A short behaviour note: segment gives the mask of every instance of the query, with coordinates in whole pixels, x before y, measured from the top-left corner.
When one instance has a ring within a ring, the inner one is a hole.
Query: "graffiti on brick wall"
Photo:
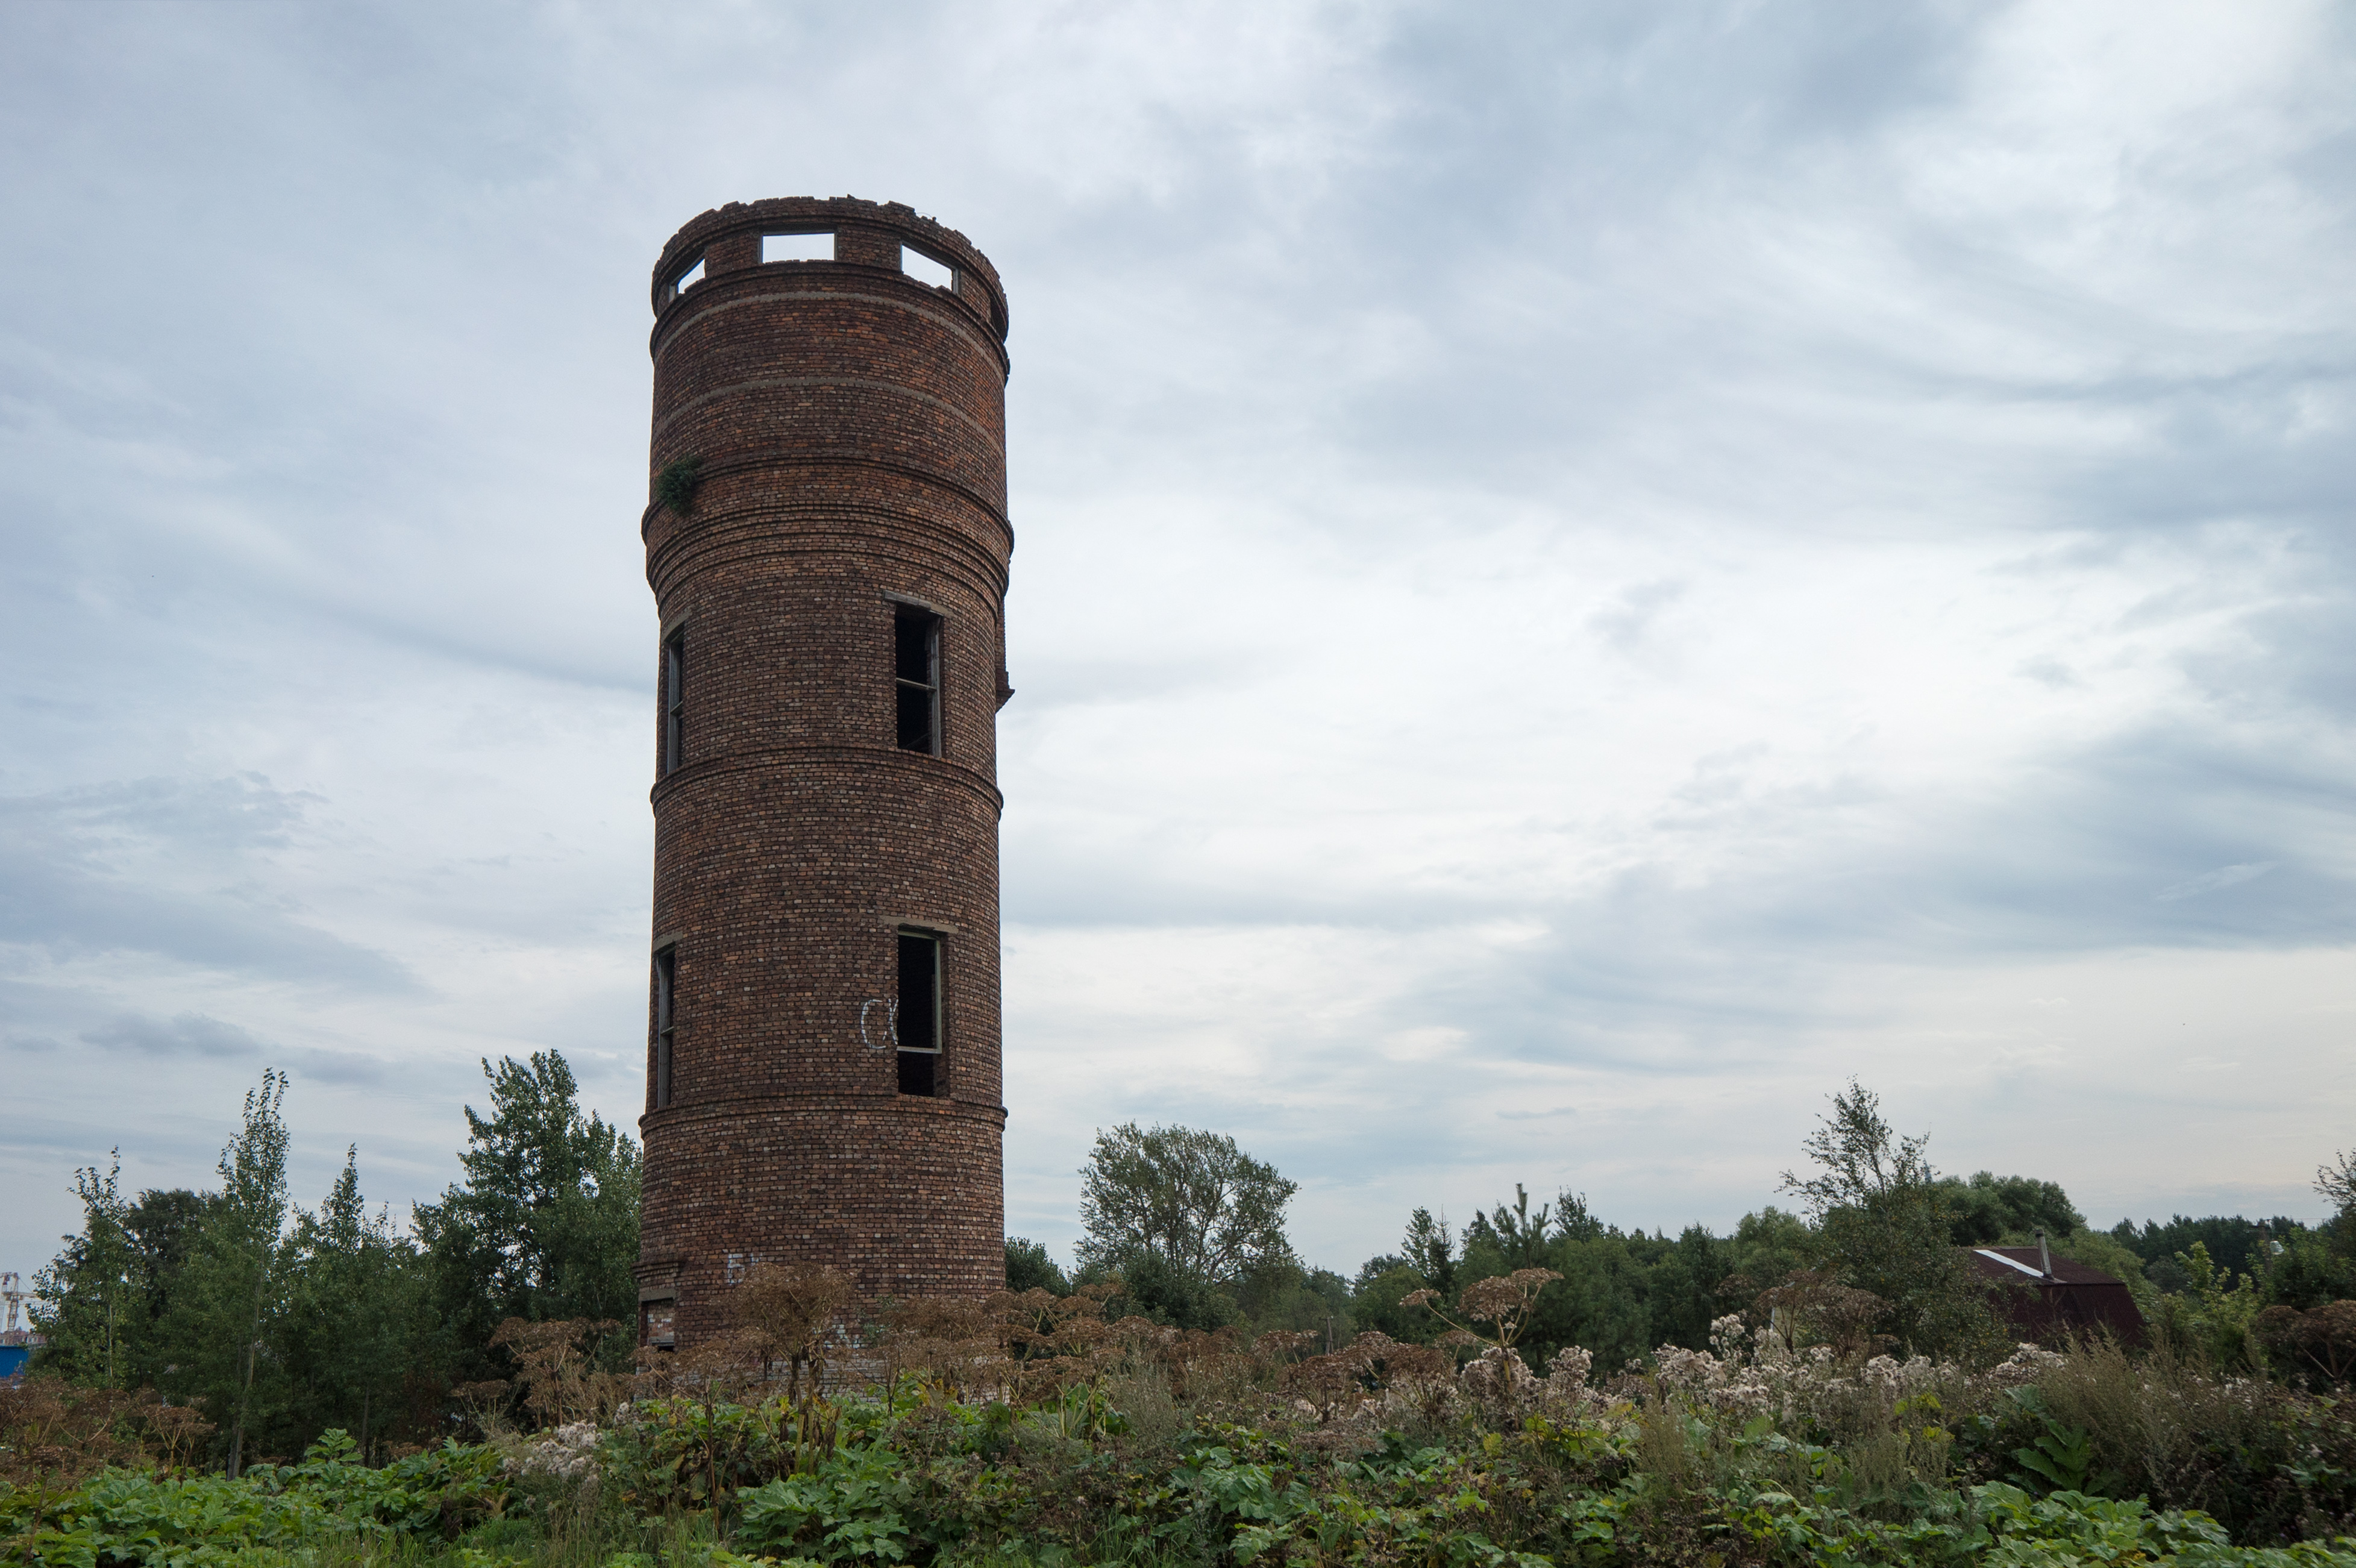
[[[899,1004],[896,1000],[887,1001],[882,998],[868,998],[862,1003],[858,1016],[859,1034],[867,1051],[878,1054],[897,1046],[896,1019]],[[871,1011],[879,1008],[884,1010],[879,1026],[883,1037],[880,1042],[871,1029]]]

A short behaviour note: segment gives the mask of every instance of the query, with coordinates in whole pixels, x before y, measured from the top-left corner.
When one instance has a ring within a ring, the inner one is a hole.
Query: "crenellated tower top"
[[[909,252],[949,274],[947,283],[925,283],[968,306],[1001,345],[1008,332],[1008,314],[1003,287],[991,263],[963,234],[898,203],[876,203],[847,196],[836,198],[777,198],[711,209],[686,224],[665,245],[651,278],[650,301],[658,320],[693,285],[764,265],[860,269],[916,279],[922,263],[910,264]],[[770,242],[809,240],[831,235],[830,254],[814,254],[807,245],[776,245]],[[790,257],[765,261],[764,249],[794,252]]]

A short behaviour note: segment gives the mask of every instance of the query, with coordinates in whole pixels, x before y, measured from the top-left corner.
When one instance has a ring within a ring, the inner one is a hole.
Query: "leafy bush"
[[[2312,1523],[2249,1515],[2237,1524],[2151,1498],[2119,1495],[2107,1423],[2127,1404],[2239,1398],[2233,1385],[2179,1367],[2164,1380],[2121,1384],[2115,1365],[2040,1354],[1978,1376],[1944,1364],[1810,1356],[1719,1324],[1721,1353],[1663,1350],[1655,1370],[1590,1385],[1585,1352],[1566,1352],[1543,1378],[1495,1343],[1461,1369],[1443,1353],[1369,1335],[1340,1353],[1303,1358],[1280,1343],[1241,1349],[1163,1331],[1162,1351],[1235,1363],[1174,1419],[1133,1422],[1119,1404],[1171,1383],[1144,1341],[1091,1376],[1035,1383],[1025,1397],[955,1396],[919,1371],[884,1386],[754,1402],[645,1401],[586,1443],[564,1436],[440,1448],[369,1470],[337,1433],[290,1466],[258,1466],[238,1481],[105,1471],[44,1509],[22,1490],[0,1491],[0,1550],[31,1564],[278,1567],[391,1560],[476,1568],[526,1563],[620,1568],[754,1564],[1201,1564],[1205,1568],[1412,1563],[1465,1568],[1670,1563],[1979,1565],[2179,1563],[2204,1568],[2356,1568],[2356,1542],[2297,1539]],[[598,1518],[579,1522],[535,1503],[530,1477],[561,1453],[594,1461]],[[2335,1405],[2287,1393],[2271,1414],[2326,1445],[2349,1441]],[[2345,1455],[2311,1447],[2297,1486],[2321,1498]],[[1954,1477],[1964,1450],[2012,1466],[2018,1479]]]
[[[9,1551],[38,1563],[91,1568],[102,1562],[183,1565],[226,1564],[253,1547],[284,1552],[377,1537],[449,1538],[503,1511],[509,1490],[497,1449],[450,1444],[372,1469],[355,1463],[356,1445],[347,1434],[335,1431],[320,1440],[297,1466],[254,1466],[242,1476],[158,1476],[118,1468],[105,1470],[50,1501],[22,1487],[0,1491],[0,1525]]]

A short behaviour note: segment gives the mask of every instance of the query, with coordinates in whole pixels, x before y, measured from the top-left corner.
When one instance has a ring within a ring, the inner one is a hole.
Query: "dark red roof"
[[[2019,1332],[2043,1342],[2105,1329],[2124,1344],[2139,1345],[2144,1337],[2143,1317],[2125,1283],[2101,1270],[2055,1255],[2050,1258],[2050,1274],[2040,1247],[1962,1248],[1982,1281],[1993,1288],[1997,1306]]]

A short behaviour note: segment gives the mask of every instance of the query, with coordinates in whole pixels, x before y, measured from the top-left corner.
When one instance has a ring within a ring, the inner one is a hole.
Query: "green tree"
[[[1085,1233],[1076,1250],[1083,1269],[1100,1273],[1138,1272],[1151,1261],[1177,1290],[1235,1290],[1254,1270],[1294,1262],[1284,1230],[1285,1211],[1298,1186],[1239,1149],[1232,1137],[1183,1127],[1141,1128],[1132,1122],[1098,1133],[1089,1163],[1084,1168],[1080,1213]]]
[[[1696,1349],[1708,1349],[1710,1325],[1727,1310],[1719,1292],[1721,1283],[1733,1272],[1733,1248],[1697,1224],[1688,1226],[1652,1263],[1648,1285],[1653,1345],[1670,1344]]]
[[[1732,1271],[1719,1282],[1719,1289],[1730,1310],[1751,1308],[1759,1293],[1782,1283],[1794,1272],[1814,1268],[1820,1261],[1821,1239],[1801,1216],[1770,1205],[1742,1217],[1727,1243]]]
[[[1974,1358],[1990,1353],[2002,1342],[2002,1332],[1964,1252],[1953,1241],[1954,1217],[1936,1173],[1924,1156],[1928,1136],[1898,1137],[1880,1114],[1878,1096],[1852,1080],[1802,1146],[1817,1169],[1808,1177],[1785,1172],[1783,1187],[1799,1194],[1817,1226],[1823,1250],[1846,1284],[1872,1294],[1887,1304],[1879,1326],[1910,1352]]]
[[[1404,1343],[1430,1343],[1444,1326],[1427,1310],[1404,1306],[1404,1298],[1416,1291],[1432,1287],[1421,1273],[1395,1255],[1380,1255],[1363,1265],[1354,1283],[1351,1299],[1352,1318],[1357,1329],[1376,1331]]]
[[[1429,1208],[1419,1208],[1412,1211],[1402,1241],[1405,1265],[1420,1276],[1420,1284],[1439,1291],[1450,1300],[1454,1300],[1459,1257],[1456,1243],[1444,1215],[1436,1220]]]
[[[2253,1276],[2216,1267],[2203,1242],[2195,1240],[2189,1253],[2179,1254],[2175,1262],[2189,1283],[2182,1292],[2162,1298],[2158,1316],[2173,1345],[2196,1351],[2222,1371],[2234,1372],[2265,1367],[2265,1352],[2255,1333],[2256,1320],[2265,1303]]]
[[[1553,1231],[1557,1240],[1590,1240],[1603,1237],[1611,1229],[1590,1212],[1585,1195],[1558,1190],[1554,1208]]]
[[[1430,1343],[1445,1326],[1430,1310],[1403,1305],[1405,1296],[1425,1288],[1435,1290],[1450,1304],[1456,1302],[1461,1259],[1457,1240],[1444,1215],[1436,1219],[1430,1208],[1418,1208],[1411,1211],[1398,1254],[1380,1254],[1362,1265],[1353,1282],[1350,1299],[1352,1318],[1356,1327],[1373,1330],[1406,1343]]]
[[[1355,1327],[1376,1331],[1405,1343],[1429,1343],[1445,1327],[1428,1309],[1403,1305],[1405,1296],[1424,1288],[1438,1290],[1446,1301],[1454,1302],[1460,1260],[1456,1240],[1445,1217],[1436,1218],[1427,1207],[1412,1210],[1398,1253],[1377,1255],[1362,1265],[1351,1285],[1350,1308]]]
[[[626,1364],[634,1337],[636,1290],[630,1269],[637,1257],[641,1176],[640,1155],[632,1139],[579,1107],[576,1081],[560,1052],[550,1051],[482,1066],[490,1087],[491,1114],[486,1118],[468,1106],[469,1147],[459,1155],[466,1179],[447,1188],[441,1202],[415,1206],[413,1230],[428,1261],[432,1305],[443,1330],[450,1371],[467,1380],[498,1374],[488,1339],[505,1318],[607,1320],[617,1325],[600,1347],[600,1359],[610,1367]]]
[[[136,1339],[145,1325],[145,1305],[139,1289],[137,1248],[127,1224],[131,1209],[119,1194],[119,1148],[103,1175],[94,1166],[76,1170],[73,1184],[85,1215],[81,1231],[63,1238],[64,1247],[53,1262],[35,1275],[36,1298],[30,1305],[31,1325],[46,1340],[37,1358],[37,1368],[79,1383],[108,1388],[129,1387]]]
[[[1139,1251],[1116,1270],[1098,1263],[1082,1269],[1081,1283],[1095,1283],[1110,1277],[1118,1277],[1121,1290],[1107,1302],[1107,1317],[1114,1319],[1133,1316],[1185,1329],[1209,1330],[1235,1324],[1242,1312],[1234,1291],[1180,1272],[1159,1253]]]
[[[395,1232],[384,1208],[370,1215],[359,1189],[355,1146],[336,1183],[316,1213],[297,1209],[290,1243],[290,1283],[283,1339],[292,1379],[298,1386],[299,1445],[331,1426],[353,1433],[364,1458],[393,1413],[414,1354],[423,1278],[415,1247]]]
[[[1581,1196],[1560,1192],[1555,1204],[1531,1210],[1526,1189],[1517,1183],[1514,1205],[1499,1205],[1468,1223],[1452,1293],[1442,1293],[1458,1311],[1474,1286],[1526,1268],[1548,1268],[1563,1277],[1538,1294],[1515,1348],[1534,1365],[1541,1365],[1563,1348],[1575,1344],[1594,1352],[1597,1366],[1614,1369],[1650,1349],[1655,1341],[1651,1318],[1651,1251],[1668,1250],[1642,1236],[1630,1237],[1595,1218]]]
[[[1042,1287],[1059,1296],[1070,1295],[1074,1287],[1044,1245],[1025,1238],[1009,1237],[1005,1238],[1005,1270],[1006,1288],[1016,1293]]]
[[[2216,1266],[2231,1273],[2262,1273],[2266,1270],[2270,1240],[2286,1240],[2308,1229],[2297,1220],[2279,1216],[2267,1222],[2239,1216],[2192,1217],[2176,1214],[2165,1224],[2147,1219],[2140,1228],[2129,1220],[2122,1220],[2107,1233],[2142,1260],[2152,1284],[2168,1293],[2177,1293],[2186,1289],[2186,1277],[2176,1261],[2199,1241]]]
[[[1819,1222],[1836,1209],[1867,1208],[1874,1198],[1903,1192],[1936,1193],[1936,1177],[1924,1155],[1928,1134],[1900,1138],[1879,1114],[1878,1095],[1851,1079],[1846,1091],[1832,1096],[1832,1113],[1820,1117],[1817,1130],[1804,1140],[1803,1150],[1819,1168],[1805,1178],[1786,1170],[1781,1189],[1798,1193],[1812,1218]]]
[[[2333,1162],[2319,1167],[2315,1189],[2332,1205],[2336,1214],[2344,1217],[2356,1215],[2356,1149],[2337,1154]]]
[[[1350,1283],[1338,1274],[1324,1269],[1303,1269],[1288,1264],[1272,1266],[1246,1276],[1237,1298],[1238,1312],[1254,1334],[1274,1330],[1311,1333],[1337,1348],[1347,1343],[1356,1329]]]
[[[1597,1370],[1609,1373],[1646,1354],[1659,1343],[1652,1321],[1652,1273],[1626,1237],[1608,1227],[1603,1234],[1584,1240],[1563,1239],[1556,1247],[1550,1266],[1564,1276],[1560,1283],[1542,1293],[1523,1348],[1526,1357],[1538,1366],[1566,1346],[1578,1345],[1593,1352]]]
[[[2286,1240],[2282,1251],[2265,1271],[2263,1284],[2267,1303],[2305,1310],[2356,1296],[2356,1262],[2334,1247],[2329,1231],[2306,1230]]]
[[[1999,1177],[1982,1170],[1965,1180],[1950,1176],[1938,1179],[1939,1193],[1949,1211],[1951,1238],[1957,1245],[1985,1245],[2016,1239],[2027,1242],[2040,1229],[2055,1239],[2083,1230],[2086,1222],[2058,1184],[2020,1176]]]
[[[124,1215],[123,1224],[133,1247],[134,1276],[140,1302],[129,1387],[157,1385],[173,1359],[164,1332],[189,1256],[211,1199],[208,1195],[186,1188],[144,1190]]]
[[[2316,1190],[2333,1207],[2333,1218],[2319,1229],[2328,1249],[2345,1267],[2339,1276],[2344,1283],[2356,1271],[2356,1151],[2344,1151],[2336,1155],[2334,1162],[2319,1168]]]
[[[161,1326],[172,1358],[164,1383],[168,1392],[202,1403],[222,1430],[230,1475],[241,1473],[249,1431],[284,1407],[283,1360],[274,1349],[284,1291],[283,1234],[288,1206],[286,1169],[288,1140],[282,1112],[287,1079],[271,1069],[257,1090],[247,1091],[241,1131],[226,1147],[217,1166],[223,1185],[205,1207]]]
[[[1468,1252],[1474,1242],[1494,1249],[1508,1273],[1515,1269],[1546,1267],[1548,1254],[1550,1208],[1542,1203],[1534,1215],[1530,1210],[1527,1193],[1520,1183],[1515,1183],[1515,1204],[1510,1208],[1500,1202],[1490,1215],[1476,1214],[1465,1231]]]

